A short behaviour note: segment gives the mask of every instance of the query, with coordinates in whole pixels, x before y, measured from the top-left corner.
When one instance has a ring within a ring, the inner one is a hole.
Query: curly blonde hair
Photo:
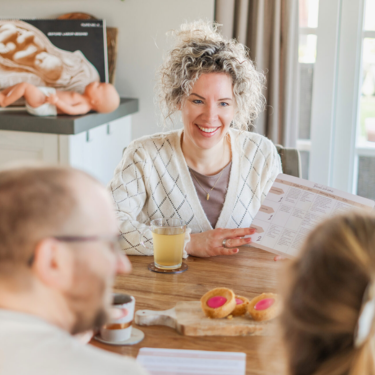
[[[169,120],[173,123],[172,115],[178,111],[184,100],[189,95],[194,84],[203,73],[224,73],[231,76],[233,83],[233,90],[236,106],[236,113],[231,126],[242,130],[248,130],[260,112],[264,109],[265,99],[262,93],[265,81],[265,76],[256,70],[253,63],[249,57],[249,51],[247,47],[233,39],[227,40],[217,32],[218,24],[209,22],[199,21],[181,25],[180,29],[170,33],[178,39],[175,46],[168,54],[158,73],[157,92],[157,98],[165,125]]]

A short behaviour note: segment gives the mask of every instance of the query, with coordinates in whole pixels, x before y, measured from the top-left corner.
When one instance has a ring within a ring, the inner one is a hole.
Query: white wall
[[[133,116],[132,127],[133,139],[147,134],[151,134],[160,130],[156,124],[156,115],[153,100],[155,71],[162,61],[162,57],[167,48],[167,40],[164,34],[169,30],[178,28],[180,24],[186,21],[192,21],[200,18],[213,20],[214,12],[214,0],[75,0],[0,0],[0,18],[55,18],[59,15],[72,12],[85,12],[106,20],[108,26],[119,27],[119,46],[115,84],[121,96],[140,98],[140,111]]]

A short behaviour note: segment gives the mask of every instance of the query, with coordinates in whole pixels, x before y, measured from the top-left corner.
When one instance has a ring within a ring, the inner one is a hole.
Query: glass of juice
[[[141,239],[140,243],[147,249],[152,249],[144,241],[147,237],[147,230],[151,229],[151,233],[153,242],[154,262],[156,269],[172,270],[180,268],[182,264],[182,260],[186,228],[186,223],[179,219],[156,219],[151,221],[150,227],[145,228],[141,234]]]

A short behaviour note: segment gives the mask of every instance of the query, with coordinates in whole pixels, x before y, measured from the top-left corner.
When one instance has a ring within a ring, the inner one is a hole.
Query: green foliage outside
[[[360,110],[360,117],[361,135],[366,137],[365,120],[367,118],[375,118],[375,96],[363,96],[361,97]]]

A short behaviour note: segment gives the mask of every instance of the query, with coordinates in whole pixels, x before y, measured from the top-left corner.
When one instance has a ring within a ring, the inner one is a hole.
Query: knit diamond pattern
[[[207,218],[204,214],[181,152],[179,144],[180,130],[142,138],[133,142],[126,148],[122,160],[115,171],[114,177],[109,185],[120,224],[120,229],[122,236],[122,246],[125,252],[130,255],[152,255],[152,250],[141,246],[141,233],[144,232],[143,242],[148,246],[152,246],[152,235],[148,225],[151,220],[159,218],[178,218],[184,220],[194,233],[202,232],[211,228]],[[275,147],[268,139],[258,134],[231,130],[231,137],[236,137],[236,142],[232,149],[233,160],[238,160],[238,163],[233,162],[232,166],[231,179],[235,177],[237,182],[233,185],[229,181],[229,188],[227,194],[228,199],[233,199],[233,203],[230,207],[225,203],[218,222],[229,228],[249,227],[253,219],[276,177],[281,171],[281,163]]]

